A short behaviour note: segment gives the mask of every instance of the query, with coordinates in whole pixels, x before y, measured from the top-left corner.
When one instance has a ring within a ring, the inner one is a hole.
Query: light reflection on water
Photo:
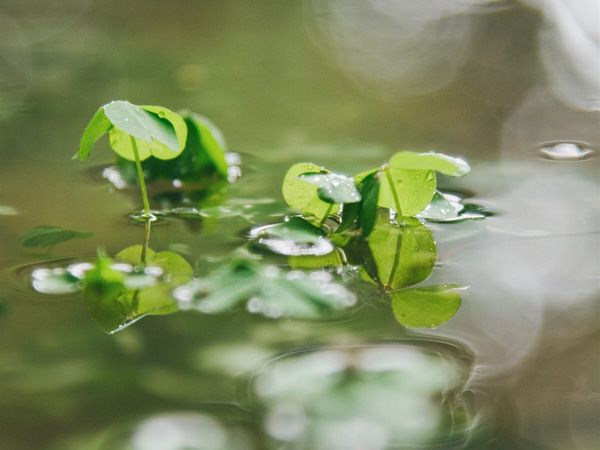
[[[470,374],[470,354],[459,347],[439,341],[417,340],[369,346],[305,350],[289,354],[267,363],[255,379],[254,388],[258,401],[267,403],[266,429],[273,439],[286,443],[283,448],[320,450],[408,448],[427,446],[454,448],[462,446],[469,438],[472,420],[475,415],[460,398]]]

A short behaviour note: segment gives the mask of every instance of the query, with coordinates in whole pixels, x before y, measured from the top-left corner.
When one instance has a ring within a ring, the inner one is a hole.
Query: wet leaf
[[[362,243],[363,266],[370,278],[387,290],[394,290],[420,282],[429,277],[433,270],[437,255],[436,246],[431,232],[415,218],[405,218],[401,225],[392,224],[387,217],[386,211],[381,211],[378,216],[374,229],[366,241]]]
[[[470,167],[464,160],[439,153],[431,152],[419,153],[408,151],[402,151],[393,155],[389,161],[390,167],[394,170],[415,170],[436,171],[449,176],[462,176],[466,174],[470,171]]]
[[[462,301],[460,295],[455,291],[464,287],[454,284],[444,284],[446,285],[431,286],[402,290],[391,293],[393,312],[398,322],[404,326],[412,328],[434,328],[439,326],[451,319],[459,309]]]
[[[134,104],[124,108],[123,112],[114,113],[111,117],[108,111],[116,108],[105,107],[106,114],[109,119],[118,118],[120,122],[109,130],[110,145],[119,156],[133,162],[135,158],[130,136],[134,136],[140,160],[144,160],[152,156],[160,160],[170,160],[179,156],[184,149],[187,137],[187,128],[182,118],[177,114],[165,108],[146,105],[134,108]],[[132,123],[136,126],[129,126],[127,131],[120,126]],[[136,110],[134,117],[130,114]]]
[[[348,204],[360,202],[361,197],[356,187],[353,179],[344,175],[332,173],[306,173],[300,175],[300,179],[318,187],[317,193],[320,199],[330,204],[341,203]]]
[[[20,236],[20,241],[23,246],[28,247],[48,247],[73,239],[81,239],[91,237],[94,233],[76,231],[49,225],[43,225],[41,226],[37,226]]]
[[[340,253],[341,250],[336,249],[327,255],[317,256],[305,255],[288,257],[288,265],[293,269],[315,270],[318,269],[332,267],[338,267],[344,264]]]
[[[165,108],[157,106],[138,106],[125,101],[113,101],[101,107],[96,113],[84,131],[77,156],[80,160],[84,160],[88,158],[96,141],[106,133],[108,133],[111,147],[121,157],[131,161],[135,160],[130,140],[130,136],[134,138],[137,146],[140,159],[143,160],[151,156],[161,159],[169,159],[177,157],[183,150],[186,140],[187,128],[182,118],[177,114]]]
[[[478,205],[470,204],[462,204],[460,197],[453,195],[444,193],[437,191],[431,202],[425,210],[418,214],[418,217],[436,223],[450,223],[461,222],[467,220],[478,220],[483,219],[490,214]]]
[[[155,253],[152,249],[147,249],[146,256],[146,266],[160,268],[162,271],[160,278],[156,284],[145,287],[139,290],[138,299],[138,304],[135,315],[144,315],[146,314],[155,315],[169,314],[178,310],[172,297],[171,292],[175,287],[186,283],[190,281],[192,277],[193,271],[188,262],[180,255],[176,253],[168,251]],[[134,266],[140,266],[142,245],[134,245],[118,253],[115,257],[115,261],[125,262]]]
[[[326,169],[311,163],[298,163],[291,167],[286,174],[282,186],[282,194],[287,204],[292,208],[299,210],[302,214],[314,216],[320,221],[327,216],[338,212],[341,207],[337,204],[327,203],[319,198],[318,187],[301,179],[300,175],[308,173],[322,173],[324,174],[331,173]]]
[[[190,282],[192,275],[192,269],[185,259],[176,253],[166,251],[157,253],[150,249],[146,250],[146,265],[141,264],[141,245],[136,245],[127,248],[116,255],[114,260],[100,254],[94,265],[83,273],[83,291],[85,300],[93,318],[105,332],[113,333],[122,329],[147,315],[160,315],[174,313],[178,308],[171,294],[174,287]]]
[[[192,154],[205,154],[220,175],[227,179],[228,173],[228,164],[226,158],[226,144],[222,133],[211,120],[205,117],[191,112],[181,112],[191,133],[194,132],[198,135],[196,140],[188,140],[186,147],[186,151]]]
[[[374,214],[376,214],[378,194],[379,189],[378,182],[378,177],[379,169],[368,171],[354,176],[354,180],[361,195],[361,201],[358,203],[344,204],[342,211],[342,221],[335,233],[342,233],[355,227],[361,228],[361,223],[368,224],[367,230],[369,233],[372,226],[371,220],[374,220]],[[373,206],[373,199],[375,203]]]
[[[418,217],[437,222],[452,221],[456,220],[463,208],[458,197],[442,193],[438,191],[434,194],[430,204],[418,216]]]
[[[412,170],[396,169],[389,167],[383,171],[383,173],[380,178],[380,188],[379,192],[378,205],[385,208],[392,209],[402,216],[407,217],[413,217],[427,207],[431,200],[436,190],[436,181],[435,172],[431,170]]]
[[[327,239],[321,229],[311,224],[301,217],[295,216],[284,222],[276,224],[257,227],[251,230],[250,235],[254,240],[254,246],[260,248],[265,249],[277,254],[288,256],[310,255],[319,256],[326,255],[334,251],[334,245]]]
[[[185,286],[177,288],[174,293],[181,309],[193,309],[206,313],[219,313],[229,311],[243,302],[249,312],[260,314],[273,318],[284,317],[318,318],[330,315],[337,310],[351,306],[356,302],[354,295],[341,285],[332,281],[330,275],[324,272],[317,272],[310,274],[298,271],[284,272],[273,266],[260,266],[248,261],[236,261],[201,279],[197,279]]]
[[[215,183],[228,178],[229,165],[226,158],[227,156],[225,143],[221,131],[207,118],[188,111],[181,111],[187,130],[187,137],[183,151],[174,159],[164,160],[153,158],[145,160],[142,165],[144,170],[146,180],[150,181],[161,180],[178,180],[184,190],[188,186],[194,186],[202,182]],[[130,182],[134,182],[136,178],[135,166],[129,161],[120,159],[118,163],[121,174]]]
[[[374,172],[365,177],[360,184],[360,190],[362,198],[360,205],[360,211],[358,219],[358,223],[362,231],[362,236],[366,237],[370,235],[375,225],[377,214],[378,201],[379,197],[380,183],[378,173]]]

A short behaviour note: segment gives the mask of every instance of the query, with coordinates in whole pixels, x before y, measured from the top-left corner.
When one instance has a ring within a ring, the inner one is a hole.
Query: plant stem
[[[391,174],[389,167],[390,166],[386,166],[384,170],[386,177],[387,180],[390,186],[396,209],[396,213],[400,215],[402,218],[402,213],[400,200],[393,180]]]
[[[146,263],[146,256],[150,238],[151,232],[151,221],[149,217],[148,219],[145,223],[145,236],[140,259],[141,259],[142,264],[145,265]]]
[[[138,181],[140,187],[144,209],[144,214],[149,222],[151,214],[149,202],[147,193],[143,171],[135,139],[133,136],[130,136],[130,140],[134,154]]]
[[[319,226],[320,227],[322,227],[326,221],[332,210],[335,204],[331,203],[326,211],[324,216],[322,220],[320,221]]]
[[[398,234],[396,243],[395,250],[394,258],[392,267],[390,271],[390,275],[387,283],[385,289],[389,291],[392,287],[397,270],[399,266],[401,249],[402,247],[402,237],[403,239],[402,233]]]

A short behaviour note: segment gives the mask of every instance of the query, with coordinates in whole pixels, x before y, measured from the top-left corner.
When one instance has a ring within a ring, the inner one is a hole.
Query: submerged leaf
[[[20,241],[23,246],[28,247],[47,247],[73,239],[80,239],[87,238],[93,235],[93,233],[86,232],[82,232],[66,229],[60,227],[47,225],[40,226],[37,226],[26,232],[20,236]]]
[[[83,280],[84,286],[84,299],[93,318],[105,332],[112,332],[118,329],[130,320],[130,313],[132,309],[132,298],[127,293],[124,274],[116,270],[112,266],[112,260],[105,256],[99,255],[93,267],[85,275]]]
[[[317,256],[308,255],[292,256],[288,259],[288,265],[293,269],[313,270],[332,267],[338,267],[343,265],[342,250],[336,249],[327,255]]]
[[[460,307],[462,302],[460,295],[454,290],[464,288],[464,287],[454,284],[446,284],[444,285],[432,286],[396,291],[391,294],[392,302],[392,308],[395,316],[399,323],[407,327],[418,328],[434,328],[450,320],[456,313]]]
[[[285,317],[318,318],[329,315],[338,310],[353,305],[356,300],[353,294],[344,287],[332,281],[330,275],[324,272],[317,272],[310,274],[298,271],[285,273],[273,266],[259,266],[248,261],[236,261],[201,279],[196,279],[187,285],[176,288],[174,295],[181,309],[193,309],[206,313],[219,313],[228,311],[241,303],[246,302],[246,307],[250,313],[258,313],[272,318]]]
[[[319,221],[327,216],[338,212],[341,207],[337,204],[328,203],[320,199],[318,193],[318,187],[301,179],[300,175],[308,173],[330,173],[326,169],[311,163],[299,163],[292,166],[288,171],[285,176],[282,187],[282,193],[285,200],[289,206],[302,212],[301,214],[315,216]]]
[[[361,250],[364,269],[370,278],[387,290],[393,290],[420,282],[429,277],[433,270],[437,255],[436,245],[431,232],[415,218],[405,218],[401,226],[390,223],[383,210],[379,215],[376,225],[366,241],[362,243]]]
[[[314,185],[318,186],[318,194],[320,199],[328,203],[341,203],[348,204],[360,202],[361,197],[356,187],[353,179],[344,175],[332,173],[306,173],[300,175],[300,179]]]
[[[434,170],[449,176],[462,176],[466,174],[470,171],[470,167],[464,160],[439,153],[431,152],[419,153],[408,151],[402,151],[393,155],[388,163],[393,170],[425,170],[427,171]]]

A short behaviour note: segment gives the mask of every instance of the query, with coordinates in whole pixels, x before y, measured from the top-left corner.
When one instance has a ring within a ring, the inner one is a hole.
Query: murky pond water
[[[598,5],[591,1],[361,1],[357,0],[130,2],[6,0],[0,4],[0,420],[0,449],[223,449],[364,450],[430,448],[515,449],[593,449],[599,446],[600,366],[599,300],[600,278]],[[153,206],[164,211],[152,228],[152,263],[143,274],[121,261],[134,289],[156,288],[155,281],[180,276],[180,284],[221,269],[234,257],[264,258],[272,266],[235,266],[217,276],[254,286],[248,305],[227,309],[209,282],[187,285],[180,294],[191,310],[144,318],[113,334],[102,332],[102,318],[89,311],[76,282],[100,249],[111,256],[144,242],[144,226],[134,220],[140,206],[138,192],[123,185],[106,145],[84,163],[71,160],[84,127],[96,109],[113,98],[194,110],[212,118],[224,132],[230,149],[240,155],[242,176],[219,198],[183,203],[171,194],[153,199]],[[262,247],[290,249],[280,229],[263,229],[289,213],[281,194],[281,182],[289,166],[307,160],[348,174],[374,167],[401,149],[434,150],[467,158],[473,171],[459,180],[442,177],[439,183],[454,204],[461,199],[480,220],[424,221],[400,237],[377,225],[368,245],[343,253],[349,270],[324,269],[310,276],[301,271],[316,264],[303,258],[306,250],[324,243],[310,240],[289,257],[265,256]],[[390,298],[374,285],[424,281],[429,286],[464,286],[449,322],[429,316],[432,327],[397,313],[397,304],[408,309],[423,291]],[[52,225],[94,234],[45,248],[25,247],[19,237],[37,225]],[[286,300],[294,289],[312,295],[312,309],[269,300],[275,297]],[[196,307],[195,295],[213,292],[211,310]],[[409,237],[414,242],[415,254],[395,257]],[[336,305],[322,304],[319,292],[339,295]],[[370,262],[356,263],[366,251]]]

